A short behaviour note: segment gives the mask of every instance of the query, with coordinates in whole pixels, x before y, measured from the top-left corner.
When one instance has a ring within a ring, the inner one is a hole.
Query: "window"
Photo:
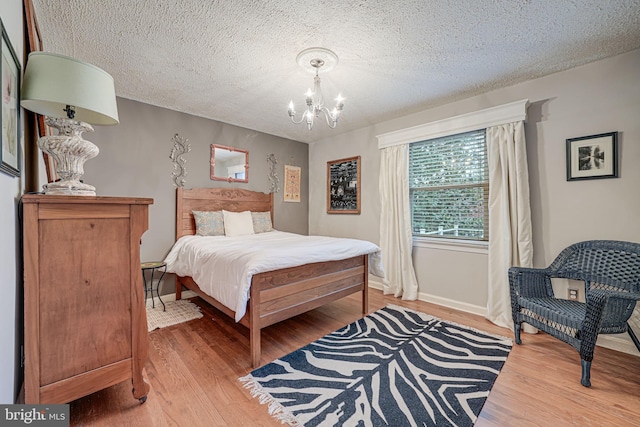
[[[413,236],[467,239],[472,240],[488,240],[488,200],[489,182],[485,133],[485,129],[416,142],[410,144],[409,184],[412,224]]]

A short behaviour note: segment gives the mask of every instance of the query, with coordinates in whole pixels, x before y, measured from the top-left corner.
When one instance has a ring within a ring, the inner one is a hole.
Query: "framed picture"
[[[360,192],[360,156],[353,157],[327,162],[327,213],[334,214],[360,214],[361,199]]]
[[[618,132],[610,132],[601,134],[568,139],[566,141],[566,149],[567,181],[591,179],[610,178],[618,178],[618,159],[617,138]]]
[[[296,166],[286,165],[284,167],[284,172],[285,176],[284,181],[284,202],[300,202],[300,192],[301,172],[301,168]]]
[[[16,54],[11,44],[1,20],[0,25],[2,33],[0,61],[1,91],[1,114],[0,118],[1,130],[0,136],[2,148],[0,152],[0,170],[12,176],[20,176],[20,167],[21,163],[20,154],[20,94],[19,96],[21,69]]]

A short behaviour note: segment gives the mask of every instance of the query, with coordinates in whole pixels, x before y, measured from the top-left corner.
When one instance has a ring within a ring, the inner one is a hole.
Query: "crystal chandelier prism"
[[[328,126],[332,129],[336,127],[342,110],[344,106],[344,98],[339,94],[335,99],[336,103],[334,108],[331,110],[324,105],[324,100],[321,91],[321,80],[319,74],[321,72],[327,72],[333,69],[338,62],[338,58],[336,54],[330,50],[323,48],[311,48],[301,51],[297,57],[297,62],[302,68],[315,73],[313,89],[309,89],[305,95],[306,97],[305,102],[307,107],[301,117],[296,120],[296,111],[293,101],[289,101],[288,114],[294,124],[299,124],[305,122],[309,130],[313,129],[314,120],[322,114],[325,118]]]

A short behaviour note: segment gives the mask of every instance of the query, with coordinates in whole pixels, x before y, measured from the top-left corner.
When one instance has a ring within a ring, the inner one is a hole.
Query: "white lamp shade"
[[[65,110],[67,105],[75,107],[75,113],[74,120],[96,125],[113,125],[119,123],[115,93],[114,81],[111,75],[96,66],[62,55],[44,52],[33,52],[29,54],[23,81],[21,103],[23,108],[45,116],[59,118],[68,116]]]

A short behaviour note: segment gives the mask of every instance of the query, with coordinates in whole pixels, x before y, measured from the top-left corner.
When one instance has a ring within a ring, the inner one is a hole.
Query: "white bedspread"
[[[167,264],[167,271],[182,276],[191,276],[202,290],[235,312],[235,320],[239,321],[245,315],[252,275],[259,273],[311,263],[345,259],[360,255],[369,254],[369,271],[377,276],[384,277],[381,261],[381,249],[376,245],[367,241],[352,239],[317,236],[304,236],[286,232],[275,231],[253,235],[235,237],[217,236],[183,236],[176,242],[165,260]]]

